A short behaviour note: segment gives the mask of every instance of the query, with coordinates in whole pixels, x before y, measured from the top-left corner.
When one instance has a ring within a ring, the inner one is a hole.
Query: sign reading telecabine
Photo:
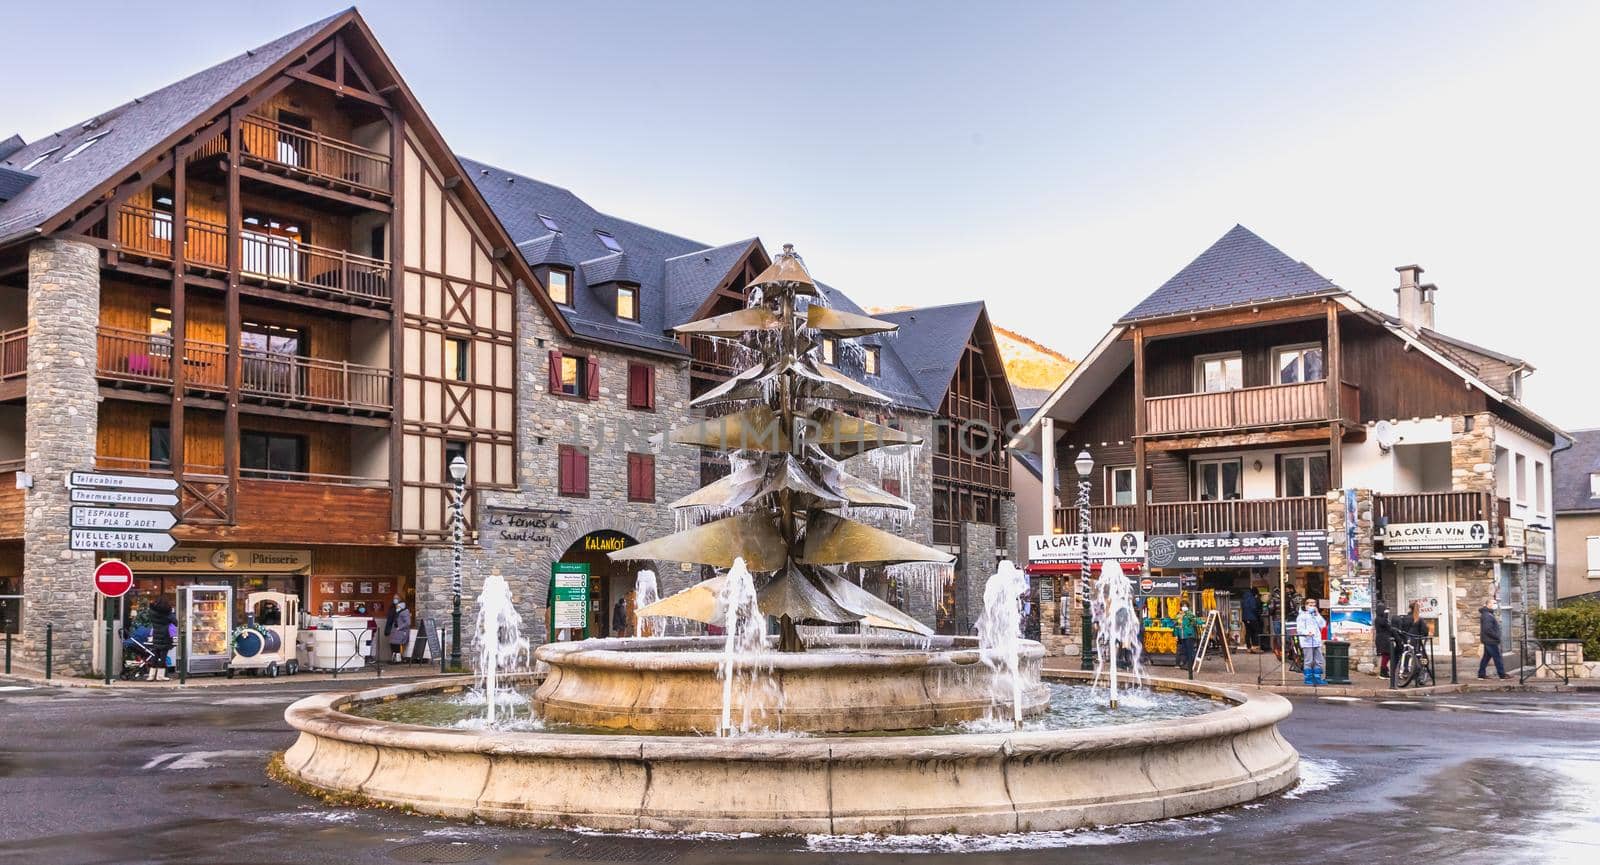
[[[551,612],[551,627],[555,630],[583,631],[587,629],[589,621],[589,602],[590,568],[588,563],[553,562],[549,598],[549,605]]]
[[[1224,534],[1163,535],[1152,537],[1149,544],[1149,566],[1155,568],[1238,567],[1276,567],[1280,560],[1280,551],[1287,549],[1287,565],[1291,567],[1326,566],[1328,559],[1327,534],[1320,532],[1279,531],[1275,532]]]
[[[69,474],[67,481],[69,487],[134,490],[146,490],[170,492],[178,489],[176,480],[169,478],[108,474],[74,471]]]
[[[1487,521],[1474,521],[1423,523],[1391,523],[1378,537],[1386,551],[1442,551],[1487,549],[1490,545],[1490,535]]]
[[[1143,532],[1102,532],[1088,534],[1088,557],[1091,562],[1117,561],[1127,563],[1142,563],[1146,555],[1145,536]],[[1074,564],[1083,560],[1083,534],[1047,534],[1029,536],[1028,561],[1032,563],[1051,563]]]

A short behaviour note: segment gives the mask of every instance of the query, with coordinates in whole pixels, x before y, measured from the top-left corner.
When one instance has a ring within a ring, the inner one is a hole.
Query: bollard
[[[104,606],[105,636],[104,685],[112,685],[113,677],[112,669],[115,654],[114,645],[115,634],[114,611],[111,600],[107,599]]]
[[[372,634],[374,667],[378,678],[382,677],[382,662],[383,652],[387,647],[379,638],[375,622],[369,625],[369,630]]]
[[[5,663],[5,672],[8,676],[12,671],[12,635],[10,631],[7,631],[6,636]]]
[[[47,623],[45,635],[45,678],[48,682],[52,677],[53,647],[53,623]]]
[[[188,651],[187,634],[186,630],[180,630],[179,638],[177,662],[178,672],[178,680],[180,685],[186,684],[186,680],[188,661]],[[164,657],[161,662],[165,664]]]
[[[442,626],[437,629],[438,635],[440,670],[441,674],[446,673],[448,668],[446,666],[448,654],[445,650],[444,639],[444,629]]]
[[[1457,645],[1455,636],[1453,632],[1450,638],[1451,660],[1451,680],[1452,684],[1458,684],[1457,657]]]

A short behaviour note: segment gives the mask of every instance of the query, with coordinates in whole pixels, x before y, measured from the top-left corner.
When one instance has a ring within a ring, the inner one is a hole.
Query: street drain
[[[398,861],[412,863],[468,863],[478,861],[493,852],[494,848],[487,845],[467,842],[431,841],[403,845],[390,851],[388,856]]]
[[[582,838],[574,842],[569,848],[556,852],[553,858],[565,860],[594,861],[629,863],[635,862],[672,863],[679,859],[679,852],[660,845],[653,845],[631,840],[600,838]]]

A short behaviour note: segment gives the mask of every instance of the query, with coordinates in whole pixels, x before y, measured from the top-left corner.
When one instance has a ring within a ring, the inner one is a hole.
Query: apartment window
[[[170,191],[155,188],[152,192],[149,234],[153,239],[171,242],[173,236],[172,227],[172,222],[174,207],[174,200]]]
[[[628,404],[630,408],[653,411],[655,407],[655,368],[647,364],[630,363],[629,368],[629,387]]]
[[[588,498],[589,493],[589,455],[584,449],[570,445],[559,445],[558,450],[558,488],[560,496]]]
[[[631,321],[638,321],[640,317],[638,306],[637,288],[618,286],[616,290],[616,318]]]
[[[595,232],[596,236],[607,250],[613,253],[620,253],[623,251],[621,246],[614,236],[607,232],[596,230]]]
[[[171,357],[173,323],[172,318],[172,311],[168,306],[157,305],[152,307],[148,323],[148,329],[151,336],[150,345],[150,354],[155,357],[166,358]],[[130,357],[130,371],[138,371],[131,369],[133,361]]]
[[[1320,344],[1307,344],[1303,345],[1281,347],[1274,350],[1274,366],[1276,370],[1276,384],[1288,384],[1319,381],[1326,379],[1324,364],[1324,352]]]
[[[58,146],[45,151],[31,160],[23,166],[23,171],[30,171],[34,168],[42,163],[61,148]]]
[[[878,375],[880,367],[880,347],[876,346],[864,346],[864,372],[869,375]]]
[[[551,300],[559,305],[572,306],[571,277],[569,273],[563,270],[552,269],[548,271],[546,281],[548,294]]]
[[[1286,497],[1323,496],[1330,487],[1329,456],[1325,453],[1283,455],[1279,459],[1279,495]]]
[[[1242,486],[1243,464],[1241,459],[1223,460],[1195,461],[1194,466],[1194,480],[1196,499],[1202,501],[1217,501],[1238,499],[1242,498]]]
[[[1106,496],[1106,503],[1112,505],[1131,505],[1136,504],[1135,488],[1135,471],[1133,465],[1123,467],[1108,467],[1107,472],[1108,480]]]
[[[449,380],[462,381],[467,381],[469,377],[470,351],[470,343],[467,339],[455,337],[445,337],[444,342],[444,377]]]
[[[1517,454],[1515,458],[1515,492],[1517,504],[1526,504],[1528,500],[1527,487],[1527,468],[1525,455]]]
[[[1591,536],[1586,538],[1587,554],[1587,576],[1591,578],[1600,578],[1600,537]]]
[[[170,425],[163,423],[158,424],[151,424],[149,430],[148,459],[151,469],[161,469],[170,468],[171,462],[171,448]]]
[[[1543,463],[1535,460],[1534,465],[1535,504],[1536,512],[1540,514],[1547,514],[1547,500],[1546,477]]]
[[[239,457],[242,473],[249,477],[276,479],[290,479],[307,473],[307,451],[306,440],[303,436],[256,432],[242,432]]]
[[[565,355],[556,349],[549,352],[549,375],[548,388],[550,393],[593,399],[597,398],[599,393],[599,369],[597,359],[593,357]]]
[[[1589,475],[1590,483],[1590,498],[1600,498],[1600,472],[1594,472]]]
[[[822,358],[824,362],[830,365],[836,365],[836,339],[829,337],[824,337],[821,343]]]
[[[552,217],[542,213],[536,215],[546,229],[553,232],[558,232],[561,230],[557,221]]]
[[[652,502],[656,501],[655,484],[655,469],[654,456],[650,454],[631,453],[627,454],[628,475],[628,492],[629,502]]]
[[[1195,387],[1198,392],[1219,392],[1242,389],[1242,355],[1237,352],[1233,353],[1210,355],[1197,357],[1195,361]]]

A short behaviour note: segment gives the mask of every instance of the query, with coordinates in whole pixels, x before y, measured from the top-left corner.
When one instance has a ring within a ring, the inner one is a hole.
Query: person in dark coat
[[[1374,622],[1374,633],[1377,652],[1380,659],[1380,676],[1386,678],[1390,677],[1390,665],[1394,647],[1395,629],[1386,605],[1379,605]]]
[[[158,596],[148,607],[147,618],[151,631],[150,644],[158,662],[152,665],[146,677],[151,681],[164,681],[168,679],[166,668],[166,658],[174,644],[172,633],[177,623],[172,604],[163,596]]]
[[[1254,589],[1246,589],[1242,595],[1241,606],[1241,612],[1245,633],[1246,645],[1248,653],[1254,653],[1258,650],[1261,616],[1261,607],[1259,598]]]
[[[1497,615],[1497,600],[1491,596],[1484,606],[1479,608],[1480,624],[1480,635],[1483,647],[1478,673],[1478,679],[1487,679],[1487,666],[1492,658],[1498,678],[1507,679],[1500,647],[1502,636],[1500,622]]]

